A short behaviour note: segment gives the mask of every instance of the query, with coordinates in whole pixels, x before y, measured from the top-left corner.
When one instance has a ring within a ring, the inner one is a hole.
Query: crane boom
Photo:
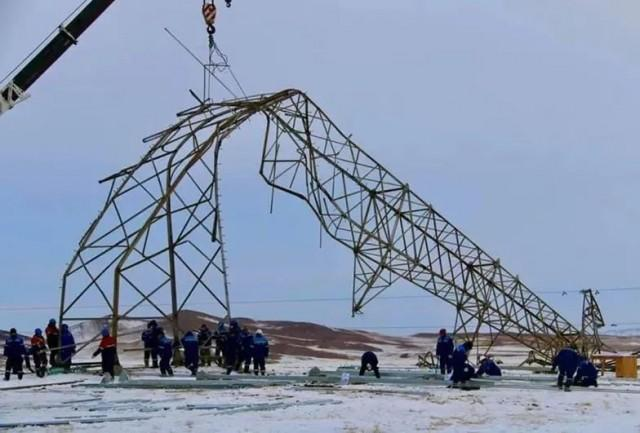
[[[92,0],[74,16],[68,24],[62,24],[58,27],[58,31],[52,39],[24,66],[16,74],[0,91],[0,115],[12,108],[27,97],[26,91],[73,45],[77,44],[78,38],[113,4],[115,0]]]

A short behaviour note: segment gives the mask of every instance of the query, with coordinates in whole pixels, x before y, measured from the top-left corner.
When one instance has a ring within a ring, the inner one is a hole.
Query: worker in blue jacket
[[[184,336],[181,341],[184,351],[185,359],[184,364],[186,368],[190,370],[194,377],[197,373],[199,365],[199,346],[198,339],[192,331],[188,331]]]
[[[439,332],[439,336],[437,341],[436,350],[436,355],[439,361],[440,368],[441,374],[451,373],[452,369],[452,354],[454,350],[454,343],[452,338],[447,335],[446,329],[441,329]]]
[[[253,354],[253,340],[254,338],[247,327],[244,327],[241,332],[240,336],[241,344],[241,359],[244,364],[243,371],[245,373],[250,373],[250,367]]]
[[[494,360],[489,357],[484,357],[480,362],[476,376],[481,377],[482,375],[493,376],[502,376],[500,367],[496,363]]]
[[[4,380],[9,382],[11,373],[16,374],[21,381],[23,377],[23,360],[28,357],[23,338],[18,336],[15,327],[10,330],[9,337],[6,339],[3,354],[7,358],[5,370]]]
[[[597,387],[598,385],[597,381],[598,375],[598,371],[594,365],[591,361],[587,359],[583,359],[579,364],[577,370],[575,380],[575,384],[578,386],[588,387],[591,386]]]
[[[159,366],[162,377],[169,376],[173,376],[173,371],[171,365],[171,360],[173,355],[173,351],[174,345],[171,339],[167,338],[162,327],[158,327],[157,331],[158,339],[158,354],[160,358]]]
[[[471,379],[475,374],[474,368],[468,363],[468,356],[474,344],[470,341],[467,341],[456,348],[452,354],[453,373],[451,379],[454,384],[463,383]]]
[[[149,368],[149,360],[152,359],[152,368],[158,368],[158,331],[157,333],[158,326],[156,320],[151,320],[147,325],[147,329],[142,332],[141,339],[144,345],[144,362],[145,368]]]
[[[267,338],[263,334],[262,330],[258,329],[253,339],[253,354],[254,374],[258,376],[258,371],[263,377],[265,375],[266,365],[266,359],[269,355],[269,343]]]
[[[573,378],[579,363],[581,361],[581,357],[578,353],[575,346],[572,346],[561,349],[554,359],[552,365],[554,369],[557,367],[559,372],[557,383],[558,388],[564,388],[565,391],[569,391],[572,384]]]
[[[60,339],[61,343],[60,352],[60,364],[64,369],[65,371],[69,371],[72,363],[72,358],[76,352],[76,347],[75,340],[67,324],[62,324],[61,329],[61,335]]]

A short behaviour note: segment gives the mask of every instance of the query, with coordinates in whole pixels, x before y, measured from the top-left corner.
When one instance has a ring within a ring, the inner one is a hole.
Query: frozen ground
[[[312,390],[294,386],[237,390],[199,390],[183,391],[161,390],[100,389],[65,386],[10,391],[1,389],[11,386],[39,383],[36,378],[30,376],[19,382],[0,383],[0,423],[78,417],[140,417],[146,419],[100,424],[17,428],[11,432],[145,432],[263,432],[364,433],[459,432],[640,432],[640,394],[625,394],[576,390],[567,394],[552,388],[537,390],[490,388],[474,391],[460,391],[437,386],[396,387],[365,385],[346,385],[337,390]],[[315,366],[332,371],[345,362],[328,360],[283,358],[281,362],[270,367],[279,373],[302,373]],[[46,382],[85,379],[90,382],[99,382],[98,376],[82,375],[60,375],[47,378]],[[391,363],[394,367],[411,366],[413,359],[397,359]],[[213,408],[189,410],[186,405],[217,405],[218,409]],[[263,403],[275,404],[284,403],[281,408],[258,410]],[[628,382],[620,388],[640,390],[640,382]],[[187,379],[184,369],[178,369],[181,379]],[[223,405],[245,405],[245,410]],[[362,392],[376,389],[378,393]],[[145,374],[136,377],[152,377]]]

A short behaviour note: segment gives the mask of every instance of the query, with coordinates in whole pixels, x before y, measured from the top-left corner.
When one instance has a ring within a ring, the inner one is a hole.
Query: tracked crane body
[[[226,269],[221,259],[220,206],[218,201],[217,163],[223,142],[243,123],[257,114],[266,118],[266,130],[260,169],[262,178],[276,190],[283,191],[305,201],[328,235],[354,252],[353,313],[358,312],[396,281],[404,279],[452,305],[457,311],[461,325],[458,333],[469,337],[482,326],[515,339],[531,349],[542,361],[549,361],[559,347],[578,342],[582,333],[502,266],[499,260],[487,254],[436,210],[341,132],[322,110],[301,91],[287,90],[278,93],[216,103],[206,103],[180,113],[178,123],[149,138],[150,149],[140,162],[124,169],[108,179],[112,184],[109,196],[98,218],[83,237],[78,250],[64,275],[60,320],[86,319],[73,315],[75,305],[92,290],[100,292],[115,332],[119,321],[134,317],[137,306],[151,304],[160,317],[174,321],[196,289],[207,291],[222,309],[228,312],[228,299],[219,292]],[[141,298],[133,307],[122,312],[119,295],[126,290]],[[163,294],[171,298],[172,311],[162,308],[152,299]],[[190,264],[188,254],[199,259]],[[198,234],[203,235],[196,243],[192,238]]]

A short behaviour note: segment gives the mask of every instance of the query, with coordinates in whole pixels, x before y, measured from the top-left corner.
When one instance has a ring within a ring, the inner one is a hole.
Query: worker
[[[476,376],[480,377],[484,375],[491,376],[502,376],[501,369],[491,357],[486,357],[481,360]]]
[[[200,366],[211,366],[212,361],[211,352],[211,348],[213,336],[211,332],[206,324],[202,324],[199,330],[198,335],[198,342],[200,349]]]
[[[215,351],[214,358],[216,363],[220,366],[224,366],[225,364],[223,358],[224,347],[224,343],[226,339],[227,331],[224,321],[220,321],[217,326],[215,331],[213,337],[215,341]]]
[[[157,330],[158,328],[156,320],[150,320],[147,325],[147,329],[142,333],[141,338],[143,342],[144,346],[144,362],[145,368],[149,368],[149,358],[152,362],[152,368],[158,368],[158,335]]]
[[[577,370],[575,380],[575,384],[578,386],[587,387],[591,386],[598,387],[597,379],[598,377],[598,371],[594,365],[590,360],[586,359],[582,359],[579,364]]]
[[[192,331],[188,331],[184,336],[181,341],[182,345],[184,349],[184,364],[186,368],[190,370],[194,377],[197,373],[199,362],[199,348],[198,339]]]
[[[362,354],[361,361],[361,365],[359,375],[362,376],[365,374],[365,371],[372,370],[374,373],[376,378],[380,378],[380,373],[378,367],[378,359],[376,355],[372,351],[368,351]]]
[[[35,371],[38,377],[44,377],[46,373],[47,361],[47,355],[46,351],[47,349],[46,342],[42,334],[42,329],[38,328],[34,330],[34,334],[31,339],[30,355],[31,355],[34,361]]]
[[[17,330],[13,327],[10,331],[9,337],[6,339],[3,354],[7,359],[5,369],[4,381],[9,381],[11,373],[16,374],[21,381],[23,377],[23,361],[27,356],[27,354],[23,339],[17,335]]]
[[[263,334],[262,330],[258,329],[255,334],[253,338],[253,349],[252,353],[254,368],[254,374],[258,375],[259,370],[262,376],[266,375],[265,374],[266,366],[266,359],[269,355],[269,345],[268,340]]]
[[[76,347],[75,340],[67,324],[61,324],[60,349],[60,365],[64,368],[65,372],[69,372],[71,367],[72,359],[76,352]]]
[[[56,359],[58,355],[58,348],[60,345],[60,334],[59,330],[56,325],[56,320],[52,318],[49,321],[48,325],[45,330],[46,342],[50,352],[50,356],[49,363],[52,367],[57,364]]]
[[[241,332],[240,336],[241,346],[241,360],[244,364],[243,373],[250,373],[250,368],[253,352],[253,335],[249,331],[248,327],[244,327]]]
[[[98,348],[93,354],[93,358],[101,354],[101,364],[103,375],[107,375],[108,373],[107,380],[115,377],[114,367],[118,365],[117,348],[116,339],[110,335],[108,328],[104,327],[101,332],[102,338]]]
[[[452,354],[452,361],[453,373],[451,377],[453,384],[464,383],[472,378],[475,373],[474,369],[468,362],[468,356],[473,346],[472,341],[467,341],[456,348]]]
[[[173,341],[165,336],[164,331],[161,327],[157,327],[158,343],[157,350],[158,348],[158,354],[160,358],[159,369],[160,367],[161,376],[165,377],[167,376],[173,376],[173,371],[171,367],[171,359],[173,355]]]
[[[454,343],[452,338],[447,335],[446,329],[441,329],[439,332],[439,336],[437,340],[436,351],[436,355],[439,361],[440,369],[441,374],[444,375],[446,370],[446,373],[451,373],[452,369],[452,354],[454,350]]]
[[[237,321],[233,320],[230,325],[229,330],[224,337],[223,349],[224,363],[227,374],[231,374],[232,371],[237,370],[239,364],[240,344],[241,346],[240,335],[240,329]]]
[[[560,390],[564,387],[564,391],[570,391],[574,375],[581,359],[574,344],[573,346],[566,347],[559,351],[553,361],[552,366],[555,370],[556,366],[559,372],[558,376],[557,385]]]

